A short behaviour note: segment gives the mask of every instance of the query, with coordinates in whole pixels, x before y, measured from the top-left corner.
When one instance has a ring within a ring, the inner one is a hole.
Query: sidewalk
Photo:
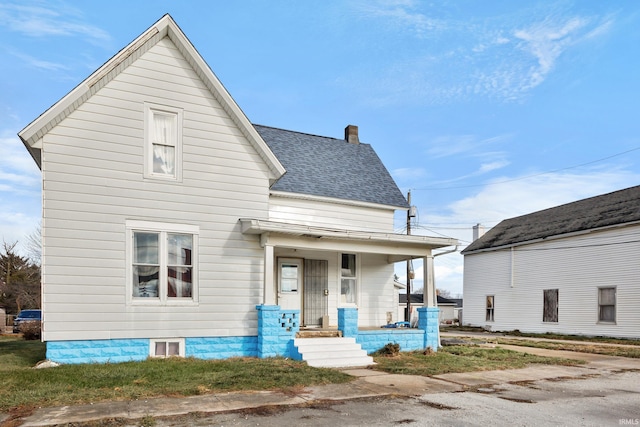
[[[342,371],[358,378],[348,384],[333,384],[306,388],[294,395],[268,391],[226,393],[180,398],[159,398],[136,401],[98,403],[89,405],[59,407],[38,409],[31,415],[22,419],[22,426],[49,426],[57,424],[89,422],[111,418],[140,419],[147,416],[160,417],[178,416],[196,412],[209,413],[232,411],[268,406],[294,405],[307,404],[314,401],[343,400],[381,396],[420,396],[428,394],[466,391],[505,383],[543,380],[547,379],[592,377],[626,369],[640,369],[640,359],[635,359],[571,352],[512,346],[500,346],[505,348],[552,357],[562,357],[586,360],[586,364],[579,366],[558,366],[554,365],[532,366],[523,369],[446,374],[430,377],[390,374],[362,368]],[[5,415],[0,415],[0,424],[7,419]]]

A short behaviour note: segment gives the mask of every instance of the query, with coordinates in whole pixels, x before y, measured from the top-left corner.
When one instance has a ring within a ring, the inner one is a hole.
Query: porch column
[[[274,263],[274,245],[265,244],[263,245],[264,253],[264,277],[263,304],[268,305],[277,305],[275,290]]]
[[[423,294],[424,307],[418,308],[419,318],[419,328],[425,331],[425,347],[430,347],[437,352],[440,343],[439,330],[439,309],[437,306],[437,299],[435,285],[434,260],[431,253],[423,258],[423,277],[424,281]]]
[[[423,258],[423,299],[425,307],[437,307],[436,291],[435,287],[434,268],[434,264],[433,257],[430,253],[429,255]]]

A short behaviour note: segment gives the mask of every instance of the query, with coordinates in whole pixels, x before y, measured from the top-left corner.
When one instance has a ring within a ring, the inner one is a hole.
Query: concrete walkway
[[[422,396],[427,394],[466,391],[500,384],[562,378],[580,378],[597,376],[628,369],[640,370],[640,359],[635,359],[580,353],[501,345],[501,347],[545,356],[581,359],[588,363],[578,366],[535,365],[523,369],[446,374],[429,377],[389,374],[364,368],[342,370],[348,374],[358,378],[348,384],[333,384],[306,388],[294,395],[270,391],[223,393],[181,398],[159,398],[136,401],[98,403],[89,405],[69,406],[37,409],[33,414],[22,419],[22,426],[49,426],[58,424],[87,422],[112,418],[139,419],[149,416],[164,417],[184,415],[195,412],[212,413],[254,408],[263,406],[298,405],[318,401],[344,400],[380,396]],[[0,422],[13,422],[5,415],[0,415]]]

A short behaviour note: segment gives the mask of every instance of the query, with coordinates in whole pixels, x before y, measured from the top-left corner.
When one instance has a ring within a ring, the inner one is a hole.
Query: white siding
[[[165,38],[127,68],[46,135],[43,147],[43,234],[45,243],[43,272],[45,321],[44,340],[245,335],[256,335],[257,320],[255,306],[261,302],[262,282],[262,253],[257,236],[242,236],[238,223],[240,217],[268,217],[268,170],[261,158],[169,39]],[[191,306],[143,306],[126,304],[125,223],[129,219],[199,225],[199,302]],[[183,180],[178,182],[144,179],[144,101],[184,109],[183,134]]]
[[[376,232],[393,232],[394,212],[393,210],[372,207],[354,206],[314,200],[307,200],[274,196],[270,197],[269,216],[270,220],[286,222],[293,222],[310,226],[340,228]]]
[[[394,265],[386,263],[386,256],[382,255],[368,254],[361,254],[361,272],[359,286],[359,303],[358,318],[360,327],[379,327],[387,323],[387,312],[393,313],[396,311],[398,304],[394,291]]]
[[[640,252],[640,226],[631,226],[517,247],[513,252],[513,282],[511,278],[512,255],[510,250],[488,252],[466,255],[464,261],[464,323],[479,326],[487,326],[494,330],[519,330],[529,332],[551,332],[603,336],[640,337],[640,282],[640,264],[637,257]],[[616,324],[598,322],[598,287],[617,287]],[[543,323],[543,293],[544,289],[559,289],[558,323]],[[485,295],[495,295],[495,322],[485,322]]]

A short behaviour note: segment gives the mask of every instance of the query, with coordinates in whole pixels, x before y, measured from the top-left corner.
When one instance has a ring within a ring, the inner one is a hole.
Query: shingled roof
[[[508,246],[520,243],[571,233],[640,221],[640,185],[610,193],[585,199],[502,221],[483,236],[464,249],[461,253],[468,253],[481,250]]]
[[[363,143],[350,143],[345,140],[313,135],[258,125],[253,126],[267,144],[286,170],[285,174],[271,186],[271,190],[378,204],[408,209],[408,203],[385,167],[371,146]]]

